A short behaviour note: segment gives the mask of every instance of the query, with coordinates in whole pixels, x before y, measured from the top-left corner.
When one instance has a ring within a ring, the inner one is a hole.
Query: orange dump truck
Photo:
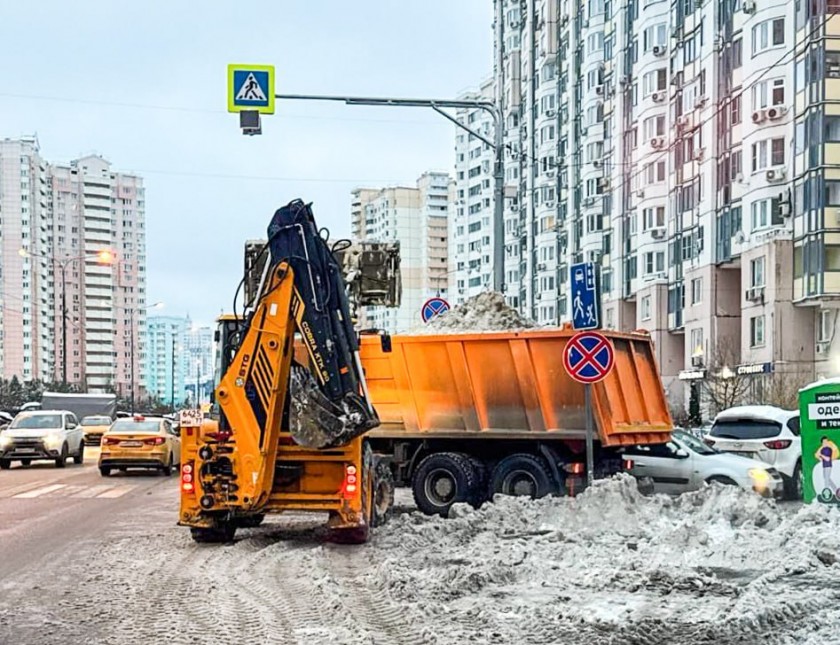
[[[382,423],[366,435],[376,453],[392,456],[396,483],[411,486],[418,508],[429,514],[445,514],[454,502],[478,504],[494,493],[540,496],[553,493],[574,494],[585,482],[585,426],[584,387],[571,379],[563,368],[563,350],[574,332],[567,328],[516,332],[406,336],[363,336],[360,354],[372,402]],[[596,428],[595,466],[598,477],[622,470],[621,446],[667,442],[673,425],[655,360],[651,338],[645,333],[604,332],[615,348],[615,367],[608,377],[592,389],[593,414]]]

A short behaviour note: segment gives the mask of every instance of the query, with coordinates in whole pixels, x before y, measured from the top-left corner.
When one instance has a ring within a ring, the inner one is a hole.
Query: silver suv
[[[23,466],[29,465],[33,460],[52,460],[58,468],[64,467],[67,459],[72,456],[75,464],[83,464],[84,448],[83,432],[73,412],[63,410],[43,411],[20,412],[8,427],[0,433],[0,469],[10,469],[12,461],[20,461]]]

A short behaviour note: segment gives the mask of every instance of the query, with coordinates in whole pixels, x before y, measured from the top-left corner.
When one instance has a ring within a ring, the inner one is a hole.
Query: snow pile
[[[507,305],[502,294],[495,292],[484,292],[466,300],[466,301],[434,319],[422,327],[411,332],[418,334],[436,334],[504,331],[513,331],[533,328],[537,326],[535,322],[523,317],[514,309]]]
[[[374,544],[386,554],[370,574],[385,582],[390,594],[419,613],[415,620],[452,624],[445,642],[467,642],[474,629],[496,636],[493,642],[532,642],[553,633],[547,642],[582,643],[729,643],[750,634],[750,642],[797,643],[837,638],[840,624],[840,514],[827,508],[781,506],[742,489],[717,485],[678,498],[641,496],[632,477],[601,481],[579,498],[550,498],[536,501],[501,497],[477,511],[457,505],[448,519],[411,514],[401,516],[378,533]]]

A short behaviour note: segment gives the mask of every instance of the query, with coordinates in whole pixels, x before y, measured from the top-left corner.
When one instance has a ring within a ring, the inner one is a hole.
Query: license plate
[[[755,453],[746,451],[727,451],[731,454],[738,455],[744,457],[750,458],[754,458]]]
[[[28,454],[37,452],[33,449],[25,448],[19,448],[14,451],[17,453],[19,453]]]
[[[138,441],[122,441],[120,444],[121,447],[140,447],[143,445],[142,442]]]

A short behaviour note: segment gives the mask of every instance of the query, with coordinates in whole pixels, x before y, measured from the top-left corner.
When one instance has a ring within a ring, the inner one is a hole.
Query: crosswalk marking
[[[61,489],[66,486],[63,484],[54,484],[52,485],[46,486],[33,490],[15,495],[14,498],[22,499],[25,498],[36,498]]]
[[[104,492],[114,487],[115,485],[107,484],[105,485],[95,485],[88,487],[83,491],[74,495],[75,498],[90,498],[95,497]]]
[[[116,498],[120,497],[137,487],[134,485],[123,485],[117,487],[112,490],[107,491],[97,496],[99,498]]]

